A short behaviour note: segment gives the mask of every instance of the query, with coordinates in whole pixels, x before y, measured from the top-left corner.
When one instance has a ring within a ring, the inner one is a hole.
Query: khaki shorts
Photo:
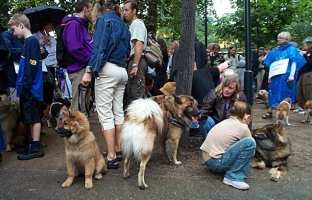
[[[126,69],[114,64],[107,62],[103,67],[99,73],[99,77],[95,81],[95,97],[96,107],[99,119],[101,125],[104,130],[109,130],[115,128],[115,125],[119,125],[123,124],[124,120],[123,101],[124,94],[126,85],[128,80],[128,77]]]

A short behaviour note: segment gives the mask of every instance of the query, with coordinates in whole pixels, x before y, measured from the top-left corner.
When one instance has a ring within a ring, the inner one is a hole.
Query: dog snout
[[[71,136],[72,136],[72,135],[71,131],[64,128],[56,128],[56,130],[55,130],[57,134],[61,137],[67,137],[67,138]]]

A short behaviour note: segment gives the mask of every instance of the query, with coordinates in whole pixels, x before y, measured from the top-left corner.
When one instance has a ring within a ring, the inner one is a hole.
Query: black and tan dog
[[[95,179],[102,179],[102,175],[106,170],[106,164],[97,144],[95,137],[90,130],[90,126],[89,122],[87,118],[84,113],[78,112],[72,112],[63,104],[59,102],[51,105],[51,109],[50,113],[53,113],[52,117],[56,118],[57,122],[56,132],[60,136],[64,138],[66,159],[66,164],[68,177],[67,178],[62,185],[62,187],[67,187],[71,186],[74,180],[75,176],[83,172],[85,176],[85,188],[90,190],[93,186],[92,178],[94,174]]]
[[[268,124],[261,128],[255,129],[253,132],[253,137],[255,138],[257,145],[255,158],[252,164],[252,167],[262,169],[266,167],[271,167],[270,173],[271,175],[271,180],[276,181],[282,176],[287,174],[287,164],[288,158],[291,154],[291,143],[283,126],[280,122],[279,124]]]
[[[140,170],[138,176],[138,185],[140,189],[144,189],[148,187],[144,180],[146,166],[151,156],[156,138],[161,138],[164,142],[164,148],[170,161],[177,165],[181,165],[183,163],[177,160],[177,153],[180,139],[185,128],[189,127],[192,122],[192,115],[197,112],[197,102],[193,97],[184,95],[177,96],[171,95],[159,95],[161,96],[152,97],[152,99],[140,99],[135,101],[131,104],[129,106],[126,113],[126,117],[121,134],[123,153],[125,157],[124,162],[124,168],[123,175],[125,178],[131,176],[129,171],[131,158],[134,154],[135,158],[140,161]]]

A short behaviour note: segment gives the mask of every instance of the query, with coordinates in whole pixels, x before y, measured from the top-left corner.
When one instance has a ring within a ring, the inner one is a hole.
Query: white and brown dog
[[[301,122],[303,123],[308,123],[312,124],[311,123],[310,117],[312,116],[312,100],[308,100],[308,102],[307,100],[304,106],[304,108],[305,120]]]
[[[282,101],[280,103],[276,109],[276,122],[277,124],[284,121],[286,125],[290,125],[289,122],[289,115],[291,107],[291,99],[288,97],[286,98]]]

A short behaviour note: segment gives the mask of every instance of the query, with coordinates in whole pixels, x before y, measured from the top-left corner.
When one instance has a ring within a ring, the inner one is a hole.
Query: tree
[[[176,53],[174,60],[175,66],[172,68],[177,69],[177,94],[185,94],[190,95],[192,86],[192,77],[193,71],[192,67],[194,63],[194,57],[195,59],[194,51],[195,29],[195,12],[196,0],[182,0],[181,18],[182,20],[181,29],[181,33],[180,46]]]
[[[277,1],[267,0],[255,0],[251,1],[252,33],[252,41],[254,42],[254,46],[273,45],[275,44],[277,34],[284,29],[285,25],[289,25],[292,21],[295,13],[296,13],[296,7],[297,3],[296,0],[281,0]],[[244,36],[243,32],[244,28],[243,18],[244,12],[243,0],[232,0],[232,5],[236,8],[236,12],[230,15],[220,18],[217,24],[217,33],[222,39],[233,43],[237,42],[236,39],[241,45],[244,40]]]

